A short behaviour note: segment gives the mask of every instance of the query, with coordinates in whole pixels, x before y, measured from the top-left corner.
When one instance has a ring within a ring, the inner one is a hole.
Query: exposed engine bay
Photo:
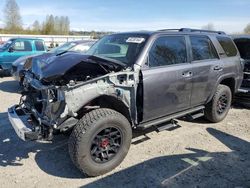
[[[105,65],[100,66],[99,64],[91,62],[82,61],[71,68],[62,76],[51,76],[55,79],[44,77],[39,80],[33,72],[29,71],[25,72],[25,77],[23,81],[23,91],[19,106],[28,116],[27,120],[33,125],[32,129],[34,133],[33,137],[37,137],[40,139],[50,140],[55,130],[62,132],[69,130],[76,124],[83,114],[94,108],[98,108],[102,105],[111,105],[109,104],[105,104],[105,99],[100,103],[97,98],[101,96],[112,97],[120,101],[128,108],[128,112],[135,111],[137,109],[130,109],[137,105],[130,103],[135,103],[134,97],[136,86],[135,72],[128,68],[117,73],[113,71],[118,67],[113,66],[112,73]]]

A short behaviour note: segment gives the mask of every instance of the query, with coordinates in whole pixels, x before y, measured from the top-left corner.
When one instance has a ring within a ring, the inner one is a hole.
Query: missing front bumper
[[[39,138],[39,134],[38,133],[33,131],[31,126],[28,125],[27,116],[22,110],[23,109],[19,109],[17,105],[14,106],[8,109],[8,114],[9,120],[11,124],[19,138],[20,138],[25,141],[30,140],[36,140]]]

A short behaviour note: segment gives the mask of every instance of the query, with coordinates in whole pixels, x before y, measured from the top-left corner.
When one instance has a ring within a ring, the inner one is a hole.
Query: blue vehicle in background
[[[63,54],[69,51],[71,52],[75,52],[84,53],[97,41],[93,40],[77,40],[79,41],[75,41],[67,42],[60,46],[56,48],[55,48],[48,52],[43,54],[35,55],[24,56],[19,58],[15,61],[12,64],[12,66],[11,73],[15,80],[19,81],[21,83],[21,78],[23,75],[21,74],[20,76],[20,72],[22,72],[24,65],[27,61],[32,61],[33,58],[38,59],[43,59],[44,62],[47,59],[52,58],[61,54]]]
[[[5,72],[9,72],[12,66],[12,63],[19,58],[23,56],[39,54],[43,53],[47,51],[47,49],[43,40],[42,39],[30,38],[13,38],[11,39],[10,39],[0,47],[0,69]]]

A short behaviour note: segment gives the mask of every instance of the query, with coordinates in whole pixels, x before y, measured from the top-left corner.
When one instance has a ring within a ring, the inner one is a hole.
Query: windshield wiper
[[[56,56],[59,56],[68,52],[70,51],[66,50],[64,51],[63,51],[59,53],[56,54]]]

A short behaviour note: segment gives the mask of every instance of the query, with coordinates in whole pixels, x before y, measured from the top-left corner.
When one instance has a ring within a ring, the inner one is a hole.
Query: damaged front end
[[[54,132],[64,132],[69,130],[74,127],[83,115],[93,109],[111,105],[107,98],[110,98],[119,101],[127,111],[128,116],[132,119],[131,121],[136,121],[136,116],[135,93],[137,84],[135,73],[129,68],[123,68],[120,66],[110,64],[106,67],[107,60],[98,59],[99,62],[95,59],[87,57],[88,59],[83,59],[66,70],[61,72],[57,70],[55,75],[47,73],[44,77],[46,71],[39,71],[44,74],[35,74],[31,71],[26,72],[23,82],[24,90],[23,90],[19,105],[16,105],[10,108],[8,112],[10,121],[19,137],[24,140],[52,140]],[[101,103],[98,99],[102,98]]]

